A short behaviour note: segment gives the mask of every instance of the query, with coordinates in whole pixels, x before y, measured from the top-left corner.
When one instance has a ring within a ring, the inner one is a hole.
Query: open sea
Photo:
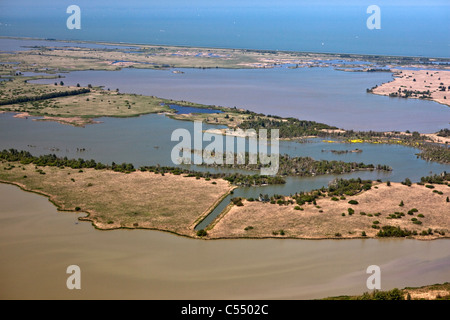
[[[2,0],[0,4],[0,36],[15,36],[62,39],[67,40],[86,40],[188,46],[220,47],[318,52],[441,57],[450,57],[450,34],[449,29],[450,3],[446,1],[390,1],[380,0],[376,2],[380,9],[380,29],[369,30],[366,23],[371,14],[367,13],[367,8],[374,3],[365,0],[340,2],[334,1],[248,1],[206,1],[202,0],[144,1],[132,0],[124,2],[99,0],[94,2],[85,0],[69,1]],[[81,30],[69,30],[65,24],[69,16],[66,9],[73,4],[80,6]]]

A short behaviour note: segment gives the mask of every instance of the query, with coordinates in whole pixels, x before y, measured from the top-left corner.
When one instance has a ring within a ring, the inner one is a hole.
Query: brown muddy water
[[[189,239],[162,232],[143,230],[126,230],[104,231],[95,230],[89,223],[76,220],[81,214],[58,211],[45,197],[31,193],[27,193],[12,185],[0,184],[0,299],[308,299],[347,294],[358,294],[368,291],[366,285],[368,265],[377,265],[381,267],[381,284],[384,291],[395,287],[416,286],[450,281],[450,240],[424,241],[395,239],[371,240],[284,240],[276,239],[254,240],[221,240],[209,241]],[[78,265],[81,270],[81,290],[69,290],[66,286],[66,268],[71,265]]]

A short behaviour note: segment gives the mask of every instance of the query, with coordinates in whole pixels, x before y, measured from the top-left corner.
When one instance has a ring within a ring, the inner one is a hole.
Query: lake
[[[317,241],[277,239],[255,240],[220,240],[216,241],[194,240],[156,231],[131,230],[97,231],[89,223],[76,221],[80,214],[57,212],[55,207],[44,197],[30,193],[25,193],[15,186],[0,184],[0,252],[2,259],[0,266],[0,299],[232,299],[309,299],[346,294],[360,294],[366,291],[367,266],[378,265],[381,269],[381,284],[383,290],[445,282],[450,279],[450,266],[449,240],[422,241],[401,239],[361,240],[321,240]],[[81,270],[81,290],[67,290],[66,285],[66,268],[71,265],[78,265]]]
[[[175,74],[167,70],[122,69],[121,71],[82,71],[63,74],[65,84],[86,86],[90,84],[97,86],[104,86],[113,90],[119,88],[121,93],[134,93],[170,99],[190,101],[210,105],[244,108],[255,112],[320,122],[346,129],[385,131],[418,131],[424,133],[433,133],[449,126],[450,118],[450,108],[428,100],[393,98],[366,93],[366,89],[393,80],[391,73],[380,72],[348,72],[338,71],[331,68],[274,68],[272,69],[241,69],[237,70],[221,69],[183,69],[184,74]],[[33,82],[53,84],[54,79],[33,81]]]

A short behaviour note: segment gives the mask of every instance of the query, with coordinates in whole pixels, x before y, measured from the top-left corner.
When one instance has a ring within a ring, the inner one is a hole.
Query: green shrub
[[[358,203],[359,202],[355,200],[351,200],[347,203],[354,205],[357,205]]]
[[[75,207],[75,211],[80,211],[82,209],[79,207]]]
[[[405,206],[404,205],[404,203],[402,199],[399,205],[401,207]]]
[[[231,201],[231,203],[232,201],[234,205],[239,206],[243,206],[242,199],[243,198],[237,197],[234,198],[232,198]]]
[[[197,236],[202,237],[207,236],[207,231],[206,231],[203,229],[197,231]]]
[[[255,228],[251,226],[247,226],[244,230],[247,231],[252,230]]]
[[[408,215],[412,215],[416,212],[418,212],[418,209],[414,208],[408,211]]]
[[[418,214],[419,219],[420,218],[424,218],[424,215],[422,214]]]
[[[295,206],[294,209],[295,210],[304,210],[299,206]]]
[[[336,197],[332,197],[331,200],[334,201],[338,201],[340,200]]]
[[[411,186],[412,184],[411,180],[408,178],[407,178],[402,182],[400,182],[404,185]]]
[[[353,210],[355,209],[349,208],[348,209],[348,213],[349,215],[353,215],[355,211]]]
[[[436,188],[432,185],[425,185],[426,188],[432,189]]]
[[[366,213],[364,212],[360,212],[360,215],[366,215]]]
[[[406,229],[401,229],[400,227],[390,226],[383,226],[382,228],[377,234],[378,237],[405,237],[409,236],[413,234],[412,232]]]
[[[367,236],[365,231],[362,231],[361,236],[366,237]]]

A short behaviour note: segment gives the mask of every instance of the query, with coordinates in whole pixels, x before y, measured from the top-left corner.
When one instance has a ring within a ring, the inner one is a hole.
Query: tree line
[[[271,119],[263,117],[256,117],[254,116],[249,119],[242,122],[238,127],[244,130],[249,129],[253,129],[257,130],[262,129],[279,129],[279,138],[292,138],[310,135],[318,135],[321,129],[337,129],[337,128],[325,124],[312,121],[303,120],[299,120],[294,118],[275,119]],[[270,137],[270,130],[267,135]]]
[[[135,167],[130,163],[116,164],[114,161],[110,166],[94,160],[86,160],[81,158],[77,159],[70,159],[66,157],[59,157],[54,154],[50,154],[38,156],[33,156],[29,151],[19,151],[14,149],[0,151],[0,160],[4,160],[12,162],[19,162],[22,164],[33,164],[37,166],[49,166],[62,168],[67,167],[74,169],[79,169],[90,168],[98,170],[112,170],[117,172],[130,173],[136,171]],[[177,175],[184,174],[188,177],[204,178],[208,180],[213,179],[224,179],[234,185],[241,186],[256,186],[270,184],[284,184],[285,180],[281,177],[266,176],[257,174],[253,175],[247,175],[239,173],[221,173],[199,172],[178,167],[172,167],[155,165],[157,166],[143,166],[138,169],[143,172],[148,171],[163,175],[166,173]]]
[[[94,160],[74,159],[69,159],[66,157],[58,157],[54,154],[50,154],[38,156],[33,156],[29,151],[19,151],[15,149],[10,149],[8,150],[4,150],[0,152],[0,159],[13,162],[19,162],[22,164],[33,164],[37,166],[49,166],[62,168],[67,167],[74,169],[92,168],[98,170],[109,169],[118,172],[123,172],[127,173],[136,171],[132,163],[115,164],[113,161],[110,166]]]
[[[9,99],[0,101],[0,105],[6,105],[22,103],[31,102],[50,99],[55,98],[69,96],[78,95],[88,93],[92,90],[85,88],[80,88],[82,89],[71,90],[59,92],[46,93],[41,95],[28,97],[26,96],[21,96],[14,98]]]

